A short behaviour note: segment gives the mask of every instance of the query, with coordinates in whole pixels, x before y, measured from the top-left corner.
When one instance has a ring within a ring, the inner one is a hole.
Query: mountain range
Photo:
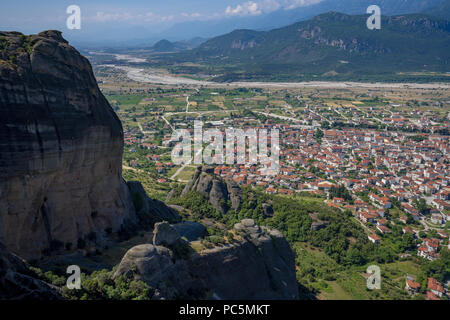
[[[209,65],[218,66],[214,72],[221,74],[216,80],[226,81],[256,79],[284,80],[322,78],[341,80],[346,79],[358,80],[371,79],[387,76],[395,81],[395,74],[407,72],[434,72],[443,73],[449,71],[450,51],[450,21],[441,18],[418,14],[382,17],[382,30],[369,30],[366,25],[367,15],[350,15],[334,12],[318,15],[312,19],[269,31],[258,31],[242,29],[208,40],[195,49],[164,57],[164,61],[179,62],[194,61]],[[449,79],[444,75],[443,80]]]
[[[323,0],[317,3],[298,7],[293,9],[282,7],[275,11],[255,15],[233,16],[221,14],[214,18],[206,18],[195,20],[155,26],[137,23],[93,24],[87,21],[81,30],[64,30],[64,36],[79,47],[88,48],[109,47],[114,48],[135,47],[150,47],[162,39],[166,39],[172,42],[182,41],[196,37],[210,38],[239,29],[250,29],[260,31],[266,31],[286,26],[301,21],[305,21],[325,12],[335,11],[355,15],[365,14],[369,5],[379,5],[383,15],[389,16],[424,12],[437,15],[444,18],[450,16],[450,11],[448,7],[449,0]]]
[[[192,49],[199,46],[199,45],[207,40],[203,38],[199,37],[194,38],[189,40],[172,42],[166,39],[161,40],[154,44],[150,49],[155,52],[171,52]]]
[[[444,18],[450,16],[449,0],[338,0],[325,0],[318,3],[307,6],[302,6],[291,10],[281,9],[265,14],[255,16],[233,17],[218,20],[198,21],[185,22],[176,24],[161,33],[160,36],[170,39],[181,39],[196,36],[209,38],[232,31],[236,29],[250,29],[262,31],[266,31],[310,19],[317,15],[331,11],[335,11],[354,15],[365,14],[367,9],[371,5],[376,5],[380,6],[382,14],[388,16],[426,12],[430,14],[434,14]]]

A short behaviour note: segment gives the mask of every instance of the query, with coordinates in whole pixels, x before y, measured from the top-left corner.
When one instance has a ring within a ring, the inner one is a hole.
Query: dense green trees
[[[65,299],[74,300],[150,300],[151,296],[151,290],[144,282],[135,280],[122,276],[112,279],[114,271],[104,270],[95,271],[88,275],[84,273],[81,276],[81,290],[69,290],[66,285],[66,275],[59,275],[51,271],[44,272],[37,268],[30,267],[30,270],[40,279],[61,288],[61,294]]]
[[[440,251],[441,258],[437,260],[425,263],[422,269],[426,276],[430,276],[436,278],[439,282],[444,282],[445,280],[450,278],[450,252],[447,248]]]
[[[414,199],[413,203],[417,210],[422,214],[426,214],[429,212],[429,208],[427,204],[425,199],[421,198],[419,200],[415,199]]]
[[[76,300],[80,299],[83,300],[149,300],[151,297],[150,289],[144,282],[132,280],[122,276],[112,279],[113,272],[106,270],[99,271],[94,271],[91,275],[82,275],[82,286],[81,290],[69,290],[64,286],[62,292],[64,297],[69,299]]]
[[[362,266],[372,263],[381,264],[391,263],[398,259],[400,253],[410,252],[414,255],[418,242],[410,233],[403,233],[401,226],[391,225],[392,234],[383,236],[384,239],[381,244],[374,244],[368,241],[367,234],[357,222],[351,218],[351,214],[327,206],[323,203],[312,198],[276,196],[266,194],[262,190],[245,187],[242,190],[242,200],[240,208],[237,213],[232,209],[222,216],[209,204],[207,200],[197,193],[190,193],[171,202],[185,207],[192,212],[191,218],[198,219],[205,217],[212,217],[224,223],[230,228],[237,222],[245,218],[253,218],[257,224],[279,229],[294,248],[296,244],[303,242],[320,249],[329,257],[336,262],[339,268],[344,268]],[[441,281],[450,276],[450,255],[447,249],[441,251],[441,259],[432,262],[419,260],[423,267],[423,273],[417,275],[424,279],[430,275]],[[319,266],[317,270],[301,270],[302,277],[324,279]],[[344,187],[336,187],[331,192],[332,196],[350,199]],[[273,217],[264,217],[262,204],[272,204],[274,212]],[[313,222],[318,220],[329,223],[318,230],[311,228]],[[317,271],[321,274],[316,277]]]
[[[170,203],[173,204],[182,206],[185,208],[190,210],[195,220],[199,220],[202,218],[221,218],[220,213],[214,208],[209,203],[203,196],[196,192],[190,192],[180,197],[171,199]]]
[[[352,203],[353,199],[350,193],[344,185],[341,185],[337,187],[332,187],[329,192],[330,199],[332,199],[335,197],[342,198],[351,203]]]
[[[327,206],[322,202],[311,199],[298,199],[280,196],[274,196],[266,194],[262,191],[246,187],[242,189],[242,200],[238,213],[231,209],[223,216],[215,210],[204,197],[197,193],[191,192],[170,202],[184,207],[190,210],[193,218],[197,220],[206,217],[212,217],[224,223],[229,227],[245,218],[253,218],[258,225],[265,225],[282,231],[290,243],[301,242],[309,242],[314,246],[320,248],[332,258],[340,264],[363,264],[369,261],[390,261],[392,255],[375,251],[362,228],[345,213]],[[271,203],[275,211],[273,217],[263,217],[263,203]],[[319,230],[313,230],[311,226],[313,221],[311,214],[314,214],[315,218],[329,223]],[[336,194],[348,198],[343,189],[336,188]],[[371,246],[366,250],[364,246]]]

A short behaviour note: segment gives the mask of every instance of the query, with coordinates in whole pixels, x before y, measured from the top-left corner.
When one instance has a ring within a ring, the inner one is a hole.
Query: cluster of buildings
[[[431,261],[435,260],[439,258],[440,258],[440,254],[438,252],[440,244],[440,240],[436,238],[430,238],[432,239],[424,238],[426,239],[422,239],[422,242],[418,249],[417,255],[422,257]]]
[[[221,165],[216,166],[215,173],[224,178],[230,178],[242,185],[250,185],[264,188],[269,194],[293,194],[303,192],[326,197],[328,205],[346,210],[350,210],[358,220],[369,228],[369,240],[375,243],[379,243],[383,235],[391,233],[390,225],[398,223],[402,226],[403,233],[410,233],[418,239],[420,231],[437,230],[439,239],[423,239],[423,243],[419,246],[417,254],[425,259],[432,260],[439,258],[439,247],[443,245],[448,236],[443,227],[450,219],[450,136],[425,135],[423,139],[411,139],[412,134],[398,132],[354,129],[323,130],[319,144],[317,137],[318,128],[308,128],[302,125],[278,125],[269,120],[260,127],[267,128],[275,126],[280,130],[282,142],[280,164],[278,175],[270,176],[261,175],[261,168],[255,165],[250,166],[240,165],[229,166]],[[351,200],[330,196],[330,190],[343,185],[351,195]],[[422,201],[422,208],[418,205]]]
[[[448,291],[437,279],[430,277],[427,280],[427,284],[424,296],[426,300],[440,300],[448,295]],[[418,294],[421,290],[421,284],[416,281],[415,277],[408,275],[407,274],[405,282],[406,283],[405,288],[410,295]]]
[[[397,132],[353,129],[331,130],[323,130],[322,144],[317,143],[317,129],[300,126],[279,125],[271,124],[270,119],[262,128],[278,127],[282,134],[281,163],[279,174],[275,176],[261,176],[257,166],[218,166],[217,173],[224,176],[231,176],[239,183],[263,186],[271,193],[285,192],[286,189],[295,192],[309,191],[318,193],[325,192],[337,185],[343,185],[354,194],[367,193],[370,203],[366,201],[355,202],[351,209],[372,213],[392,208],[392,199],[399,202],[403,211],[418,220],[421,214],[413,204],[414,200],[424,198],[430,207],[432,223],[438,225],[444,224],[448,217],[446,213],[450,206],[450,145],[449,136],[428,136],[424,141],[416,142],[407,134]]]
[[[448,234],[443,228],[450,220],[450,136],[439,134],[449,128],[448,120],[444,124],[420,109],[410,111],[410,117],[387,111],[380,111],[375,120],[374,114],[377,110],[368,110],[373,114],[351,113],[355,109],[342,107],[337,111],[330,108],[328,113],[313,107],[307,107],[302,114],[303,120],[288,124],[283,124],[270,118],[263,123],[251,116],[235,116],[215,121],[206,121],[207,127],[215,127],[223,132],[230,127],[245,129],[278,129],[280,133],[280,170],[274,175],[264,175],[260,165],[216,165],[214,171],[217,176],[231,179],[243,186],[259,187],[269,194],[293,195],[297,193],[304,193],[325,198],[329,206],[352,212],[354,217],[366,228],[369,241],[378,245],[384,236],[392,233],[392,225],[400,224],[404,234],[409,233],[421,243],[417,246],[417,256],[432,261],[440,258],[441,247],[448,246]],[[422,292],[426,299],[435,300],[447,295],[443,285],[433,278],[428,278],[427,289],[420,291],[421,285],[408,275],[405,289],[412,294]],[[132,150],[138,144],[150,151],[161,147],[142,139],[142,129],[135,128],[125,132],[125,142]],[[169,182],[168,171],[174,167],[173,162],[164,160],[157,154],[149,152],[147,159],[154,162],[160,183]],[[163,130],[165,134],[162,140],[162,147],[174,146],[171,137],[171,124],[165,123]],[[174,119],[176,127],[188,128],[196,118],[187,115],[186,118]],[[336,196],[332,191],[343,186],[350,197]],[[333,129],[333,122],[341,120],[345,118],[346,126]],[[419,236],[424,232],[434,231],[433,236]],[[383,130],[374,128],[382,126]]]
[[[297,124],[281,124],[269,118],[263,123],[251,117],[233,117],[214,122],[210,121],[209,126],[215,127],[223,132],[230,127],[245,129],[278,129],[280,133],[280,170],[274,175],[264,175],[260,165],[216,165],[215,174],[224,178],[230,178],[239,184],[263,188],[268,194],[285,194],[306,193],[327,198],[326,203],[330,206],[351,211],[356,219],[367,227],[369,241],[378,244],[383,236],[391,233],[392,224],[400,224],[404,233],[409,233],[418,239],[420,231],[438,230],[438,238],[424,238],[417,250],[417,255],[429,260],[438,259],[440,247],[448,240],[448,234],[444,230],[444,226],[450,219],[450,136],[431,133],[441,128],[428,117],[419,114],[412,120],[392,114],[389,118],[381,117],[380,121],[400,129],[406,126],[413,131],[434,126],[430,133],[367,129],[348,127],[332,129],[323,129],[317,123],[324,120],[324,115],[312,110],[305,119]],[[149,155],[149,160],[154,161],[161,178],[165,181],[167,169],[173,167],[173,163],[161,161],[158,156]],[[330,190],[342,187],[352,196],[346,199],[330,195]],[[125,135],[125,143],[132,145],[140,142],[135,131]],[[159,147],[148,143],[145,147],[151,149]],[[162,141],[170,142],[170,133]],[[351,121],[365,121],[368,119],[356,118]]]

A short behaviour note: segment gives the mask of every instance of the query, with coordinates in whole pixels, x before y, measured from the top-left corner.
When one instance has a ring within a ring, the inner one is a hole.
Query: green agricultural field
[[[386,264],[380,264],[382,281],[381,290],[368,290],[366,284],[366,275],[365,271],[370,264],[359,267],[352,266],[347,268],[339,265],[321,250],[304,243],[296,243],[294,247],[296,254],[297,277],[300,284],[316,294],[319,299],[334,300],[350,300],[393,299],[408,299],[410,298],[404,289],[405,283],[405,277],[407,274],[414,277],[421,275],[421,264],[415,258],[405,261],[398,261]]]
[[[138,170],[134,171],[130,169],[124,168],[123,172],[123,176],[126,181],[136,181],[140,182],[143,186],[147,194],[151,198],[156,199],[164,201],[167,195],[170,190],[170,185],[157,183],[154,178],[150,177],[150,175],[142,170]]]
[[[113,104],[126,105],[135,105],[139,104],[142,100],[143,99],[147,97],[146,95],[128,94],[107,94],[105,95],[108,101]]]
[[[196,167],[194,166],[186,166],[180,173],[177,177],[177,180],[186,181],[187,181],[192,177],[196,170]]]

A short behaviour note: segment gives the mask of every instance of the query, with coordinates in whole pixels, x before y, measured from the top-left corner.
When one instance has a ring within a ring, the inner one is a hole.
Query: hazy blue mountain
[[[192,49],[198,46],[206,41],[206,39],[198,37],[192,39],[183,41],[171,42],[169,40],[165,39],[159,41],[153,45],[150,49],[156,52],[162,53],[163,52],[171,52]]]
[[[231,17],[204,21],[195,21],[179,23],[174,25],[162,24],[158,27],[163,31],[156,31],[154,27],[146,25],[112,24],[114,25],[91,24],[81,30],[64,30],[64,36],[77,46],[88,47],[109,47],[113,48],[134,47],[150,47],[158,41],[164,39],[173,42],[182,41],[196,37],[210,38],[239,29],[249,29],[261,31],[266,31],[285,26],[301,21],[305,21],[323,13],[334,11],[350,14],[366,14],[366,10],[369,5],[376,4],[380,6],[383,14],[388,16],[400,14],[419,13],[425,10],[431,10],[440,4],[444,0],[324,0],[319,3],[290,10],[281,9],[270,13],[257,16]],[[445,16],[445,10],[439,7],[435,10],[440,17]]]
[[[429,8],[426,9],[422,12],[424,13],[439,17],[444,18],[448,20],[450,19],[450,0],[441,0],[436,6]]]
[[[175,50],[176,48],[175,44],[165,39],[158,41],[152,48],[154,51],[159,52],[170,52]]]

